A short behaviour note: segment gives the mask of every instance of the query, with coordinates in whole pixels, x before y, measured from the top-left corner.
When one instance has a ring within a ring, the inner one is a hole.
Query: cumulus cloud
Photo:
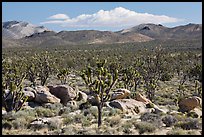
[[[126,9],[122,7],[118,7],[109,11],[101,10],[100,9],[97,13],[91,14],[83,14],[73,18],[69,18],[68,15],[64,14],[57,14],[50,17],[48,18],[51,19],[56,19],[43,22],[40,23],[43,24],[58,24],[64,27],[79,27],[77,28],[84,27],[90,28],[93,27],[109,27],[114,28],[125,27],[129,27],[137,25],[144,23],[164,24],[167,23],[173,23],[178,22],[183,20],[181,19],[171,17],[164,15],[155,15],[147,13],[140,13]]]
[[[48,17],[48,19],[69,19],[69,17],[65,14],[58,14]]]

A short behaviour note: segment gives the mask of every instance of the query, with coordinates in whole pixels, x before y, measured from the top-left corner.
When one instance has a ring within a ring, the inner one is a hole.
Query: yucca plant
[[[81,76],[84,81],[89,89],[91,93],[95,98],[97,100],[98,114],[98,127],[100,127],[102,123],[102,110],[104,103],[110,99],[110,92],[111,90],[115,85],[118,79],[118,70],[117,68],[109,67],[107,65],[107,60],[101,60],[97,62],[95,67],[87,66],[82,72]]]
[[[70,75],[70,70],[67,68],[62,68],[60,69],[59,67],[57,77],[61,82],[61,84],[67,84],[69,76],[68,78],[69,73]]]
[[[7,59],[3,59],[2,62],[2,103],[5,108],[7,112],[12,111],[19,111],[21,108],[23,104],[27,99],[22,91],[23,87],[23,81],[25,78],[26,77],[24,60],[22,60],[8,61]]]

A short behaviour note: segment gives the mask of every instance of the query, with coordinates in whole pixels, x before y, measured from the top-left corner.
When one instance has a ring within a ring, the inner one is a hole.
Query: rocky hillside
[[[117,32],[105,31],[91,30],[69,31],[62,31],[58,33],[53,31],[51,31],[46,28],[42,26],[36,26],[29,23],[20,21],[21,22],[15,21],[11,21],[7,22],[2,22],[2,38],[3,40],[2,47],[7,47],[30,46],[51,46],[65,45],[84,44],[104,44],[123,43],[144,42],[154,40],[165,40],[170,39],[177,40],[202,39],[202,24],[188,24],[183,26],[179,26],[172,28],[165,27],[160,24],[141,24],[137,26],[127,29],[122,30]]]
[[[145,35],[155,39],[163,39],[161,40],[168,39],[201,39],[202,37],[202,24],[191,24],[192,23],[183,26],[179,26],[171,28],[166,27],[161,25],[162,24],[155,25],[157,24],[143,24],[127,29],[122,30],[117,32],[117,33],[124,34],[133,34],[137,33]]]
[[[19,21],[9,21],[7,22],[3,22],[2,25],[2,37],[8,39],[19,39],[24,37],[29,36],[35,33],[38,33],[43,32],[49,30],[43,26],[38,26],[31,24],[27,22]]]

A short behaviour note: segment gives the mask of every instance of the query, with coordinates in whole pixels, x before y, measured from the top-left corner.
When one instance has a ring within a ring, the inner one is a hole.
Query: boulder
[[[145,103],[146,104],[152,103],[151,102],[151,101],[139,93],[137,95],[136,93],[135,100]]]
[[[194,108],[194,109],[189,112],[188,112],[187,116],[190,116],[196,118],[202,118],[202,110],[198,109],[199,108]]]
[[[96,97],[89,95],[88,94],[87,102],[93,106],[97,106],[98,104],[98,99],[97,101]]]
[[[125,99],[129,96],[131,92],[129,90],[125,89],[119,89],[115,91],[112,91],[115,93],[111,94],[111,99],[109,100],[121,99]]]
[[[201,107],[202,101],[203,100],[199,97],[195,96],[191,97],[190,97],[182,99],[178,102],[179,110],[179,111],[184,112],[190,112],[192,110],[197,107]]]
[[[29,126],[31,128],[36,128],[49,127],[47,126],[52,124],[53,126],[55,124],[59,127],[63,126],[62,125],[62,120],[60,116],[55,116],[57,117],[45,118],[38,118],[32,121]]]
[[[23,91],[22,91],[26,97],[28,97],[27,101],[34,101],[36,92],[35,89],[34,89],[30,87],[25,87]]]
[[[87,102],[88,97],[84,92],[80,91],[78,91],[78,96],[77,101],[82,101],[83,103]]]
[[[110,106],[116,108],[117,108],[123,111],[123,112],[135,114],[143,113],[149,111],[146,109],[146,105],[143,102],[137,101],[134,99],[116,99],[118,100],[114,100],[109,103]]]
[[[4,110],[2,110],[2,116],[6,115],[8,113]]]
[[[77,108],[78,107],[76,101],[74,100],[70,101],[68,101],[67,104],[67,106],[74,108]]]
[[[53,95],[49,92],[49,88],[48,88],[45,86],[38,86],[35,88],[36,92],[36,96],[34,101],[40,103],[40,104],[45,103],[56,103],[60,102],[60,99],[59,99]]]
[[[74,100],[77,96],[77,91],[76,91],[71,87],[67,85],[57,85],[55,86],[48,86],[50,93],[54,95],[55,96],[60,99],[60,103],[63,103],[61,104],[66,105],[68,101]]]

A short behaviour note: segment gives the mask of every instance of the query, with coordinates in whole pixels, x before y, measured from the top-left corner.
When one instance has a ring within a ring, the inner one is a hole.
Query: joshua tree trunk
[[[102,102],[100,102],[97,107],[98,107],[98,127],[100,127],[102,123]]]

